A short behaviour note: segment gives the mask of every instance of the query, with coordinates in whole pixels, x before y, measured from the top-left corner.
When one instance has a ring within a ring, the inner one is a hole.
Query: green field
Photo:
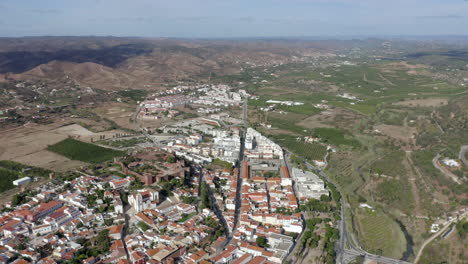
[[[307,133],[307,129],[301,126],[297,125],[296,124],[296,120],[292,119],[287,119],[288,116],[285,116],[281,118],[271,117],[268,118],[268,122],[273,126],[271,127],[287,130],[293,132],[297,134],[304,135],[310,134],[311,133]]]
[[[337,146],[342,145],[347,145],[353,147],[358,147],[361,145],[359,141],[353,138],[349,135],[345,135],[345,133],[341,130],[334,128],[317,128],[313,130],[313,135],[322,139],[324,142],[332,144]]]
[[[319,144],[313,143],[306,143],[301,140],[297,140],[295,136],[285,135],[278,135],[276,136],[272,136],[275,142],[285,147],[290,151],[294,153],[299,156],[309,160],[323,160],[326,154],[327,150],[325,146]]]
[[[406,173],[402,163],[405,153],[402,151],[391,151],[386,153],[382,158],[376,161],[370,166],[371,172],[375,173],[382,174],[389,176],[400,176]]]
[[[359,224],[359,231],[358,233],[359,241],[363,247],[365,249],[371,253],[382,255],[398,259],[401,258],[406,246],[406,241],[403,233],[397,223],[382,213],[378,212],[372,212],[366,209],[358,209],[357,217]]]
[[[115,157],[124,155],[125,152],[105,148],[88,143],[83,142],[69,138],[48,147],[48,150],[57,153],[73,160],[77,160],[89,163],[99,163],[113,159]]]
[[[124,91],[119,91],[117,94],[123,97],[129,98],[135,101],[141,101],[145,99],[148,93],[147,91],[143,90],[122,90]]]

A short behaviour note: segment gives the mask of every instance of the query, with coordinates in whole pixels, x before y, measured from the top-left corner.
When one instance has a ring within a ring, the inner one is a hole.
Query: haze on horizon
[[[71,35],[102,35],[125,36],[201,38],[208,37],[226,38],[233,37],[310,36],[371,35],[468,35],[468,1],[464,0],[305,0],[239,0],[235,1],[223,0],[182,0],[178,1],[158,0],[45,0],[3,0],[0,4],[0,37],[56,35],[60,36]]]

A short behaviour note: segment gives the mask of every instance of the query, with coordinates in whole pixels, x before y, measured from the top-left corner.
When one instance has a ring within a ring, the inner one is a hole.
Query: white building
[[[323,180],[318,177],[317,175],[311,172],[304,171],[297,168],[293,168],[292,173],[293,179],[295,182],[297,193],[299,199],[311,199],[309,198],[319,199],[323,195],[329,195],[328,191],[325,187]]]

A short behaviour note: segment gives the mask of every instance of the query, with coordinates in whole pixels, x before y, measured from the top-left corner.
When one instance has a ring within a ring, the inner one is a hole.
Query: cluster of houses
[[[140,110],[137,116],[138,119],[150,119],[171,118],[181,113],[173,108],[190,105],[196,108],[198,113],[207,114],[213,114],[222,111],[222,107],[238,106],[243,102],[243,98],[247,98],[249,95],[245,90],[233,91],[231,87],[227,85],[200,85],[196,86],[178,86],[166,91],[156,94],[155,98],[151,100],[147,100],[140,103]]]
[[[218,107],[239,106],[243,101],[243,97],[249,96],[245,90],[239,90],[238,92],[230,91],[233,89],[227,85],[210,85],[196,90],[199,94],[198,98],[193,102],[196,104],[214,106]]]
[[[177,156],[199,164],[204,164],[212,162],[213,159],[218,159],[229,162],[234,164],[239,156],[241,142],[239,129],[235,127],[228,129],[223,129],[219,128],[219,123],[213,119],[200,118],[195,120],[184,121],[169,127],[164,128],[164,131],[190,134],[186,136],[171,140],[163,149],[173,153]],[[213,139],[204,143],[202,134],[208,136]]]
[[[247,130],[245,141],[245,154],[248,159],[283,159],[283,151],[281,147],[254,129],[249,127]]]
[[[236,202],[236,196],[238,180],[236,176],[239,172],[236,167],[232,172],[226,169],[220,170],[203,170],[203,174],[206,181],[212,189],[217,191],[214,195],[217,205],[222,211],[233,238],[224,251],[211,258],[212,263],[281,263],[289,254],[294,244],[293,234],[299,234],[303,231],[301,214],[295,213],[298,206],[298,201],[295,196],[287,167],[274,168],[281,169],[281,177],[274,178],[256,177],[251,177],[251,170],[258,166],[250,166],[248,162],[244,161],[241,173],[242,177],[241,202],[238,227],[234,229]],[[258,237],[263,237],[267,239],[268,247],[261,247],[255,243]],[[262,167],[267,170],[270,168]]]
[[[172,109],[179,106],[183,106],[187,105],[192,102],[193,98],[183,95],[171,95],[157,98],[153,100],[148,100],[140,103],[140,110],[138,114],[137,113],[137,118],[142,119],[159,119],[164,117],[171,118],[175,117],[179,112],[179,111]]]

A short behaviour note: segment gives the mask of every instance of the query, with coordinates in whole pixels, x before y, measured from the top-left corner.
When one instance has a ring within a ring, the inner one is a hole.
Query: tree
[[[108,251],[110,247],[109,229],[105,229],[101,231],[100,231],[96,240],[98,250],[103,253]]]
[[[167,157],[165,161],[168,163],[175,163],[176,162],[176,158],[174,156],[171,155],[167,156]]]
[[[146,232],[149,228],[150,230],[150,226],[148,226],[145,222],[139,221],[141,222],[138,222],[137,226],[144,232]]]
[[[200,208],[202,209],[207,208],[211,209],[211,201],[208,192],[208,188],[209,188],[206,183],[207,182],[203,182],[201,188],[201,204]]]
[[[269,247],[267,238],[263,236],[259,236],[256,238],[256,242],[258,246],[263,247],[261,248]]]
[[[321,195],[320,200],[321,201],[326,202],[330,202],[331,200],[331,198],[327,195]]]

